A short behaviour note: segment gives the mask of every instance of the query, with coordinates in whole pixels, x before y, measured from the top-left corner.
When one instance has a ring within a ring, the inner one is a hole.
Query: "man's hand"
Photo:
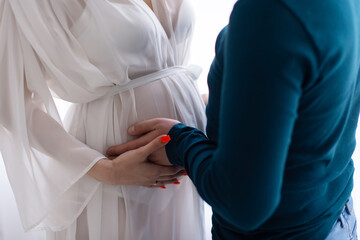
[[[126,143],[111,147],[107,151],[107,155],[109,158],[113,158],[125,152],[139,148],[147,144],[157,137],[161,135],[167,134],[173,126],[180,122],[176,120],[163,118],[156,118],[140,122],[128,128],[128,133],[133,136],[142,136],[134,140],[130,141]],[[168,161],[164,146],[158,150],[154,152],[150,155],[148,159],[156,164],[168,166],[172,164]]]

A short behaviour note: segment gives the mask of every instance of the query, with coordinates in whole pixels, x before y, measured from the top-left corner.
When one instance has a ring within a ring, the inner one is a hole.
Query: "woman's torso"
[[[144,76],[173,67],[186,65],[188,57],[193,26],[193,17],[190,5],[185,1],[152,1],[154,12],[141,0],[107,1],[107,4],[102,6],[106,16],[100,21],[92,16],[93,6],[86,8],[72,30],[89,59],[116,87],[126,86]],[[86,237],[89,228],[101,235],[101,239],[203,239],[202,203],[189,179],[182,177],[180,186],[168,186],[166,190],[148,188],[133,186],[121,186],[117,187],[101,185],[96,196],[90,203],[78,220],[78,225],[82,227],[84,222],[90,222],[86,228],[78,228],[77,232]],[[156,117],[174,118],[193,126],[204,129],[205,123],[204,105],[198,92],[193,72],[173,69],[160,78],[129,90],[116,92],[87,103],[74,104],[67,115],[67,127],[70,133],[93,148],[104,153],[109,146],[122,143],[130,139],[126,129],[135,122]],[[111,229],[107,231],[101,226],[92,225],[90,219],[96,212],[101,212],[100,218],[105,222],[111,222]]]

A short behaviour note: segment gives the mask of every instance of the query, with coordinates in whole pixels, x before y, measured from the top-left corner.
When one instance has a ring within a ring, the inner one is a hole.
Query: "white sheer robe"
[[[128,126],[138,121],[155,117],[176,118],[189,125],[205,128],[204,106],[194,81],[198,74],[196,70],[186,67],[193,25],[193,17],[189,3],[184,0],[152,0],[154,12],[141,0],[0,0],[0,148],[9,180],[14,194],[24,230],[44,230],[44,239],[120,239],[125,240],[204,239],[202,202],[189,179],[182,177],[180,185],[169,185],[166,190],[131,186],[111,186],[101,183],[85,174],[103,155],[108,147],[129,140],[126,130]],[[65,130],[53,101],[52,95],[74,103],[67,117]]]

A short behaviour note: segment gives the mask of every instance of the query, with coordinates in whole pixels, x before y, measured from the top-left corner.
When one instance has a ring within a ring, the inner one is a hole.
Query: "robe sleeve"
[[[63,230],[76,220],[98,187],[100,183],[86,174],[89,169],[100,159],[104,158],[103,154],[90,148],[67,133],[63,127],[48,87],[46,74],[71,81],[69,71],[61,72],[61,69],[56,69],[57,61],[64,60],[62,55],[72,51],[59,44],[58,57],[51,56],[41,44],[40,38],[48,39],[49,32],[44,31],[42,35],[37,36],[36,31],[31,32],[31,27],[23,23],[27,15],[21,13],[26,10],[28,4],[34,4],[29,11],[36,15],[36,10],[40,9],[38,5],[44,4],[49,1],[24,1],[24,6],[18,0],[0,0],[0,145],[0,149],[9,179],[18,207],[24,230],[45,229],[56,231]],[[85,86],[81,90],[81,77],[78,77],[79,81],[74,83],[74,88],[79,88],[79,96],[91,95],[90,86]],[[52,26],[45,26],[49,21],[38,22],[39,29],[50,30]],[[60,27],[58,39],[65,38]],[[97,72],[89,68],[90,75]],[[36,18],[28,20],[36,23]],[[85,64],[83,68],[90,66]],[[29,27],[26,31],[24,27]],[[54,48],[55,43],[51,43]]]

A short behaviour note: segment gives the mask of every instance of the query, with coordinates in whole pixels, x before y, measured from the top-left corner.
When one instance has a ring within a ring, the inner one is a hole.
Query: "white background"
[[[214,55],[214,49],[216,37],[220,30],[227,24],[232,7],[236,0],[196,0],[194,2],[197,15],[197,22],[193,44],[192,57],[192,63],[199,65],[203,68],[203,73],[198,83],[199,84],[200,92],[205,93],[208,91],[206,81],[207,74]],[[21,234],[13,234],[11,238],[2,236],[2,229],[6,228],[8,233],[15,225],[19,226],[19,220],[11,216],[7,215],[9,209],[13,209],[15,203],[6,176],[1,158],[0,160],[0,240],[5,240],[12,239],[23,240],[27,239]],[[360,175],[357,170],[355,173],[355,186],[353,194],[355,209],[357,212],[357,216],[360,216],[360,205],[358,204],[360,200],[360,191],[359,187],[360,183]],[[211,210],[207,205],[206,210],[206,228],[208,236],[210,240],[211,216]],[[356,169],[360,169],[360,145],[359,143],[353,157]],[[69,105],[65,102],[57,101],[60,113],[64,115]],[[357,131],[357,142],[360,142],[360,130]]]

